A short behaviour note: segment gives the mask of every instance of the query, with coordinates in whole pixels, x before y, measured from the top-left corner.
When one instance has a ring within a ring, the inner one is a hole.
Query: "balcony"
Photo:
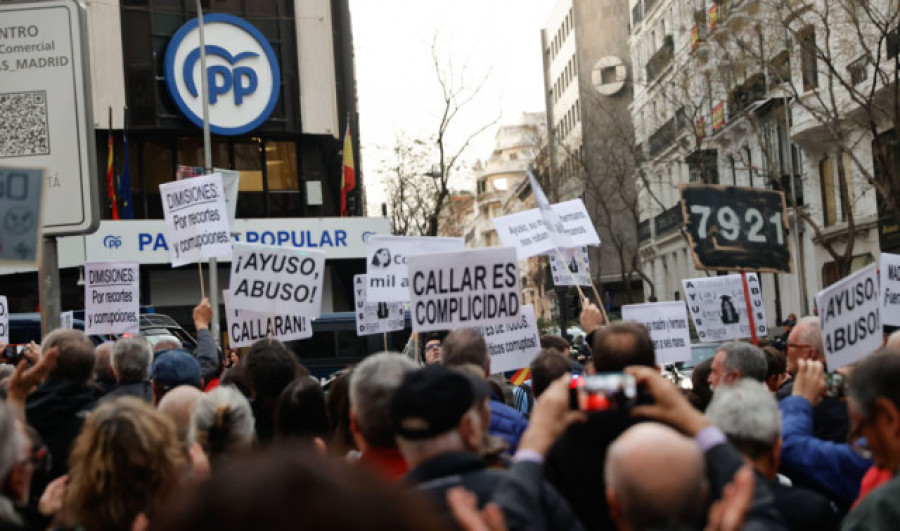
[[[672,207],[664,211],[653,218],[644,220],[639,223],[638,232],[639,241],[642,243],[653,238],[659,238],[679,228],[683,225],[683,215],[680,201]]]
[[[664,151],[675,142],[678,130],[676,123],[676,119],[673,117],[666,122],[651,135],[648,141],[649,156],[652,158],[657,156]]]
[[[654,53],[646,64],[647,82],[649,84],[670,64],[674,54],[674,41],[671,34],[665,36],[662,46]]]
[[[639,242],[643,242],[649,240],[652,236],[651,231],[651,227],[652,219],[647,219],[639,222],[638,232]]]
[[[765,75],[762,73],[757,73],[749,78],[742,84],[736,87],[729,93],[728,112],[728,118],[731,119],[754,103],[766,99],[766,90]]]

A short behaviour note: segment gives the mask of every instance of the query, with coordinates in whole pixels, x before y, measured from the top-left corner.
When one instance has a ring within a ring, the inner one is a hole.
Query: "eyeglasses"
[[[441,347],[441,343],[433,343],[425,346],[425,350],[428,351],[439,349]]]

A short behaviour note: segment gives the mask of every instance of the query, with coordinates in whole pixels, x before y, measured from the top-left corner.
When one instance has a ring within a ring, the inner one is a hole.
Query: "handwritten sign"
[[[648,330],[654,345],[656,360],[658,364],[674,363],[680,361],[687,361],[691,359],[691,349],[690,332],[686,307],[683,301],[666,302],[626,305],[621,307],[623,320],[643,324]]]
[[[235,243],[231,267],[230,292],[233,308],[252,311],[268,315],[299,315],[316,318],[321,313],[322,286],[324,278],[325,252],[248,244]]]
[[[540,335],[532,305],[525,305],[521,307],[519,316],[514,318],[488,325],[476,325],[472,327],[483,336],[488,347],[490,358],[490,369],[492,374],[500,373],[521,368],[528,366],[541,349],[540,342]]]
[[[140,311],[139,298],[139,265],[135,262],[85,262],[85,274],[84,296],[85,304],[85,334],[96,335],[135,333],[139,332],[139,315]]]
[[[233,308],[229,290],[222,290],[226,311],[227,329],[229,333],[229,345],[234,348],[248,347],[260,340],[271,337],[280,341],[288,341],[305,339],[311,337],[313,333],[311,319],[305,316],[288,314],[280,314],[274,315]]]
[[[518,267],[514,248],[506,247],[451,252],[409,255],[408,260],[410,284],[410,303],[413,331],[423,332],[472,326],[478,323],[487,324],[502,322],[518,315],[521,306]]]
[[[740,275],[732,275],[686,279],[682,281],[688,307],[699,338],[701,342],[719,342],[751,336],[750,322],[747,312],[742,279]],[[748,273],[747,278],[756,331],[759,336],[765,336],[767,332],[762,294],[756,273]]]
[[[367,300],[381,302],[409,302],[409,276],[407,262],[407,256],[414,254],[464,250],[466,244],[462,238],[390,236],[374,235],[367,240]]]
[[[227,257],[231,256],[231,242],[225,194],[220,174],[211,174],[159,185],[162,200],[172,264],[175,267],[212,258]]]
[[[873,264],[835,283],[818,293],[815,298],[819,313],[828,369],[832,371],[860,360],[879,349],[882,345],[883,338],[880,314],[880,303],[876,265]]]
[[[355,305],[354,310],[358,336],[376,334],[405,329],[404,303],[368,302],[366,295],[366,275],[354,275],[354,291]]]

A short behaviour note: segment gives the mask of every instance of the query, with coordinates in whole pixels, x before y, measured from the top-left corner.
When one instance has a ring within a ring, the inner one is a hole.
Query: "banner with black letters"
[[[686,306],[683,301],[665,302],[625,305],[621,309],[623,320],[643,324],[648,330],[654,346],[656,362],[662,364],[691,360],[691,349],[690,330]]]
[[[880,260],[880,288],[882,305],[881,306],[881,318],[883,326],[891,326],[900,327],[900,255],[887,253],[882,252]]]
[[[249,347],[256,342],[270,337],[280,341],[289,341],[305,339],[311,337],[313,333],[310,317],[292,314],[271,314],[233,308],[229,290],[222,290],[225,307],[229,344],[233,348]]]
[[[367,267],[366,271],[367,289],[367,300],[381,302],[409,302],[409,276],[406,257],[413,254],[452,251],[462,251],[466,248],[464,238],[451,237],[390,236],[374,235],[367,240]]]
[[[159,185],[163,208],[171,257],[172,266],[176,267],[213,258],[231,257],[231,242],[228,213],[221,174],[214,173]]]
[[[699,338],[701,342],[716,342],[751,337],[750,320],[748,316],[742,279],[740,274],[722,276],[704,277],[682,280],[686,301]],[[758,277],[755,273],[747,273],[747,281],[757,336],[763,337],[768,335],[761,289]]]
[[[875,263],[831,285],[818,293],[815,298],[820,320],[828,370],[832,371],[858,361],[881,348],[883,341],[882,327],[880,314],[881,304],[879,299],[878,276]]]
[[[512,247],[500,247],[452,252],[417,254],[408,256],[410,304],[413,331],[420,332],[445,330],[504,321],[519,315],[521,305],[521,295],[516,253]]]
[[[139,332],[139,321],[140,309],[139,298],[140,290],[139,285],[140,279],[138,262],[86,262],[84,266],[85,270],[84,299],[85,303],[84,332],[88,335],[117,335],[127,333],[135,334]]]
[[[577,246],[600,245],[600,239],[581,199],[575,199],[554,204],[549,207],[559,221],[563,237],[561,244],[552,231],[548,230],[547,222],[540,209],[532,209],[503,216],[491,218],[503,246],[515,247],[520,260],[533,256],[544,254],[554,255],[557,248],[566,249]]]
[[[354,310],[356,321],[357,335],[370,335],[405,329],[404,303],[395,302],[391,303],[383,302],[369,302],[367,298],[367,284],[365,275],[354,275],[354,293],[355,305]]]
[[[322,291],[326,252],[292,248],[235,243],[231,265],[230,296],[232,308],[272,315],[300,315],[315,318],[321,314]]]
[[[533,306],[529,304],[521,307],[519,316],[504,321],[486,325],[476,325],[472,327],[483,336],[488,347],[490,358],[490,373],[495,374],[518,369],[528,366],[541,349],[539,332]]]

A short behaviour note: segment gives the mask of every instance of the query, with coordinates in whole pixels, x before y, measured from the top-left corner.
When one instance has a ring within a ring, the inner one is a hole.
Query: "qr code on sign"
[[[34,91],[18,93],[0,93],[0,158],[36,155],[45,155],[50,153],[50,145],[46,95],[46,91]]]

